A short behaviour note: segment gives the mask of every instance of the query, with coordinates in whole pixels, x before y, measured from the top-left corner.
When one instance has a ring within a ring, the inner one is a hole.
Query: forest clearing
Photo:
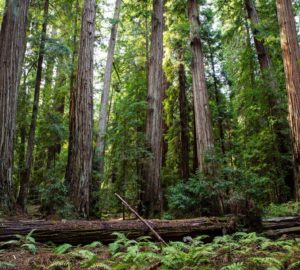
[[[100,269],[149,270],[153,269],[248,270],[300,270],[300,0],[0,0],[0,269]]]

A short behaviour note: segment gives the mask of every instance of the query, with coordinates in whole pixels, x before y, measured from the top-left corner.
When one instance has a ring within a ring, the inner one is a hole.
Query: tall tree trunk
[[[289,121],[293,144],[295,189],[295,196],[298,201],[300,198],[299,186],[300,178],[300,52],[295,22],[291,0],[276,0],[278,17],[280,28],[281,44],[283,55],[287,91],[288,93],[288,101]]]
[[[24,167],[21,174],[20,185],[20,190],[19,195],[17,201],[18,205],[24,210],[25,210],[26,203],[28,195],[31,170],[32,166],[34,145],[35,143],[35,136],[37,120],[38,112],[40,91],[42,78],[43,67],[43,63],[45,51],[46,34],[47,30],[48,18],[49,4],[49,0],[44,0],[44,13],[40,44],[39,51],[37,66],[37,70],[35,84],[34,99],[33,104],[32,115],[27,146],[25,162]]]
[[[74,136],[73,134],[75,119],[74,120],[75,114],[75,103],[74,88],[74,84],[76,77],[76,73],[75,66],[76,58],[78,54],[78,44],[77,40],[78,28],[79,6],[79,0],[76,0],[75,7],[75,13],[73,25],[74,29],[73,36],[73,45],[72,62],[70,78],[70,90],[69,111],[69,146],[72,145]],[[70,158],[72,155],[71,151],[71,147],[68,147],[68,159],[66,168],[65,181],[66,181],[68,186],[70,186],[69,179],[70,181],[70,176],[71,172],[70,171],[72,168],[69,167],[70,163]]]
[[[186,93],[186,81],[185,68],[183,62],[181,62],[180,63],[178,68],[179,84],[179,98],[180,120],[180,143],[181,141],[180,149],[181,147],[180,156],[180,170],[181,178],[185,180],[188,180],[189,176],[189,147],[188,124],[188,109]],[[182,61],[182,51],[180,57],[179,55],[179,60]]]
[[[26,45],[25,36],[26,38],[26,25],[28,9],[30,0],[6,0],[6,4],[4,17],[2,23],[0,35],[0,120],[0,211],[11,211],[13,204],[12,182],[13,164],[13,143],[15,131],[17,96],[17,91],[20,81],[22,67]]]
[[[195,119],[196,132],[197,148],[198,166],[201,172],[213,174],[213,166],[205,162],[205,156],[214,155],[214,143],[210,110],[209,105],[207,88],[206,84],[201,41],[199,32],[200,28],[198,5],[196,0],[188,0],[188,14],[190,25],[190,36],[193,59],[192,68],[193,88]]]
[[[141,195],[141,201],[142,207],[140,208],[144,216],[146,217],[159,215],[162,209],[161,173],[162,161],[162,111],[163,85],[163,72],[162,68],[163,50],[163,28],[164,24],[163,13],[163,0],[153,0],[152,29],[151,41],[150,58],[148,80],[148,106],[146,128],[146,138],[147,146],[151,154],[151,158],[148,159],[144,167],[144,173],[145,179],[143,179]]]
[[[84,0],[80,40],[80,46],[78,60],[77,75],[74,90],[74,122],[72,125],[73,130],[71,131],[73,135],[72,141],[69,145],[70,149],[69,166],[68,182],[70,183],[70,197],[79,213],[86,218],[89,214],[89,188],[91,176],[92,164],[92,137],[93,115],[93,57],[94,53],[95,17],[95,0]]]
[[[110,88],[113,63],[114,54],[116,41],[118,25],[118,21],[120,16],[120,11],[122,0],[116,0],[113,20],[113,24],[111,30],[111,35],[110,37],[108,51],[106,65],[104,78],[104,82],[101,101],[101,106],[99,122],[99,134],[97,142],[96,157],[99,163],[99,172],[101,177],[103,177],[104,171],[104,166],[105,144],[105,136],[107,127],[108,113],[108,108]]]

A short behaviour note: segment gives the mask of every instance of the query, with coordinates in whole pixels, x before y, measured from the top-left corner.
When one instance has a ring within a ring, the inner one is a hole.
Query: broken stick
[[[168,244],[162,239],[162,238],[154,229],[149,223],[148,221],[144,219],[129,205],[119,194],[115,193],[115,196],[119,198],[123,204],[129,208],[131,212],[133,212],[137,217],[138,218],[147,226],[156,237],[159,241],[166,245]]]

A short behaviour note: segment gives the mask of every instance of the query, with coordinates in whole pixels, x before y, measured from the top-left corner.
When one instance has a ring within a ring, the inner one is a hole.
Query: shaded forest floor
[[[151,241],[149,237],[141,237],[136,240],[130,240],[122,233],[114,233],[116,240],[109,245],[105,245],[97,241],[87,245],[73,246],[67,243],[59,245],[51,243],[42,244],[36,242],[31,233],[25,236],[17,236],[15,240],[11,240],[0,244],[0,269],[25,270],[52,270],[102,269],[123,270],[150,270],[154,269],[163,270],[177,270],[181,269],[190,270],[194,269],[207,270],[300,270],[300,238],[285,235],[274,241],[256,233],[238,232],[234,234],[216,237],[208,243],[205,235],[194,238],[186,237],[176,242],[169,242],[165,245]],[[271,205],[265,212],[265,217],[284,216],[290,215],[299,216],[300,203],[288,203],[280,205]],[[41,216],[36,209],[31,209],[30,214],[33,219]],[[30,217],[27,215],[11,217],[12,221]]]
[[[271,240],[260,236],[255,233],[248,233],[240,232],[231,236],[227,235],[215,238],[212,243],[203,243],[205,236],[200,236],[193,239],[188,237],[182,242],[169,242],[167,246],[152,242],[146,237],[142,237],[136,241],[127,239],[124,235],[118,233],[116,241],[107,246],[103,245],[99,242],[94,242],[88,245],[82,246],[72,246],[68,244],[64,244],[57,246],[49,244],[46,245],[37,243],[29,236],[20,239],[19,243],[7,243],[6,248],[0,250],[0,269],[31,270],[53,269],[57,270],[64,269],[114,269],[119,270],[126,269],[133,270],[172,269],[176,270],[183,269],[220,270],[300,270],[300,239],[287,239],[283,238],[276,240]]]

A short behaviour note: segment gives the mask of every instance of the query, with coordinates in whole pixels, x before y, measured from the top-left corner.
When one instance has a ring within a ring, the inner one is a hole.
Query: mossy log
[[[0,220],[0,241],[5,241],[14,239],[16,234],[25,235],[34,229],[33,236],[38,242],[46,242],[50,241],[57,244],[62,243],[69,243],[75,245],[89,243],[95,241],[100,241],[104,243],[108,243],[114,241],[116,237],[111,233],[116,232],[124,233],[129,238],[133,239],[147,235],[153,236],[150,230],[139,220],[128,220],[98,221],[57,221],[35,220],[9,221],[7,220]],[[203,218],[180,220],[147,220],[157,233],[165,240],[181,240],[186,236],[190,236],[207,235],[212,237],[235,231],[236,223],[235,218],[231,217],[215,217],[209,218],[203,217]]]

